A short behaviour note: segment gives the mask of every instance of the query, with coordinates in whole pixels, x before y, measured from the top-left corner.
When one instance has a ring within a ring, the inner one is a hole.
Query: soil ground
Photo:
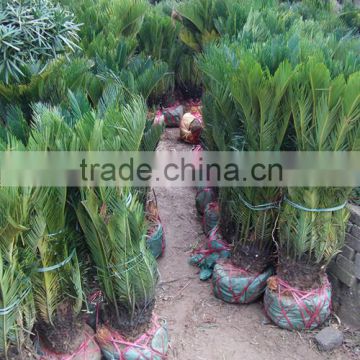
[[[156,305],[156,313],[168,322],[170,342],[169,360],[175,359],[188,360],[242,360],[315,359],[360,359],[360,352],[350,352],[349,347],[360,339],[347,337],[347,343],[333,353],[319,353],[312,339],[316,332],[308,333],[291,332],[277,328],[266,319],[261,302],[250,305],[229,305],[215,298],[212,293],[211,281],[201,282],[198,277],[198,269],[188,264],[188,258],[194,246],[204,239],[200,220],[197,216],[195,206],[195,190],[190,188],[157,188],[156,192],[161,218],[164,224],[167,246],[165,254],[159,261],[159,269],[161,274]],[[159,145],[159,150],[191,150],[191,147],[178,141],[179,129],[167,129]],[[337,320],[330,320],[335,324]]]

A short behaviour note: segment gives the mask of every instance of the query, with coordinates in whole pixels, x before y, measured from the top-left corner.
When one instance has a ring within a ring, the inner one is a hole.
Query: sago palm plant
[[[343,245],[348,212],[345,205],[351,191],[349,188],[329,187],[307,187],[305,188],[288,188],[285,202],[282,207],[279,226],[280,230],[280,258],[279,271],[284,279],[291,281],[300,281],[301,286],[312,287],[326,266]],[[299,151],[350,151],[359,149],[360,130],[360,72],[355,72],[346,81],[343,74],[333,78],[328,68],[323,64],[313,59],[298,67],[297,74],[291,87],[290,99],[294,137],[294,148]],[[288,265],[293,265],[295,269]]]
[[[283,147],[288,128],[290,117],[290,108],[287,96],[287,91],[293,75],[293,71],[290,65],[285,62],[280,65],[273,75],[261,68],[260,64],[253,60],[244,58],[230,80],[230,89],[243,127],[243,148],[238,150],[249,151],[279,151]],[[245,187],[233,189],[233,202],[231,202],[231,209],[238,227],[235,240],[235,252],[250,248],[244,253],[255,251],[254,260],[265,254],[265,266],[271,251],[273,241],[272,236],[275,226],[281,193],[281,189],[277,187],[266,187],[256,188]]]
[[[172,94],[175,84],[175,74],[178,69],[179,60],[184,50],[184,46],[179,39],[180,24],[172,21],[170,14],[166,13],[167,6],[160,3],[152,8],[146,15],[140,31],[138,35],[139,45],[139,50],[143,52],[146,56],[151,56],[152,59],[161,60],[168,64],[168,70],[171,74],[161,81],[156,92],[162,95],[171,92]],[[153,99],[158,101],[162,99]]]
[[[30,271],[37,314],[37,330],[42,341],[51,349],[59,353],[70,353],[78,348],[79,344],[77,339],[81,337],[82,332],[80,315],[83,299],[80,270],[76,252],[77,232],[70,227],[69,214],[67,210],[67,188],[33,188],[32,193],[32,208],[30,212],[30,228],[25,237],[25,248],[32,260]],[[65,151],[69,149],[73,133],[62,117],[53,109],[40,105],[36,105],[31,134],[27,148],[30,151]]]
[[[122,194],[118,189],[104,187],[97,189],[81,189],[81,204],[78,197],[73,198],[74,206],[89,249],[91,254],[92,261],[96,267],[101,288],[107,300],[107,306],[104,312],[104,321],[110,315],[115,313],[117,317],[112,317],[111,325],[124,331],[131,331],[141,324],[147,324],[150,318],[153,304],[155,287],[157,276],[155,260],[146,248],[146,239],[147,229],[143,205],[134,195],[132,201],[128,202],[128,194]],[[125,106],[124,101],[124,91],[119,85],[109,84],[105,90],[96,111],[86,104],[86,98],[81,94],[70,94],[70,106],[68,110],[76,139],[72,143],[72,149],[87,151],[127,151],[154,150],[161,133],[161,127],[149,127],[146,118],[146,107],[143,100],[139,97],[135,97]]]
[[[121,330],[127,333],[137,330],[138,326],[148,324],[151,318],[152,310],[154,304],[155,290],[157,279],[157,269],[155,260],[146,247],[147,226],[145,220],[143,205],[139,203],[134,195],[129,202],[129,197],[121,194],[115,189],[103,188],[97,191],[89,190],[84,192],[84,199],[78,209],[78,217],[92,255],[93,260],[96,266],[101,287],[107,300],[107,304],[104,310],[103,319],[116,329]]]
[[[1,209],[0,216],[0,330],[0,357],[8,360],[13,359],[32,358],[33,349],[29,348],[26,352],[26,348],[30,346],[30,335],[35,319],[35,314],[31,283],[27,275],[27,270],[25,266],[28,263],[29,257],[23,248],[25,235],[29,229],[29,211],[31,208],[31,193],[28,189],[10,188],[0,187],[0,204]]]
[[[239,58],[237,53],[225,45],[210,47],[198,64],[204,73],[205,92],[204,113],[205,123],[209,122],[210,130],[208,135],[217,149],[232,151],[274,151],[282,149],[287,131],[290,118],[290,107],[287,97],[287,92],[293,73],[291,66],[287,63],[282,63],[272,76],[267,69],[263,70],[258,62],[248,55],[243,54]],[[223,189],[220,194],[220,200],[225,218],[225,235],[230,236],[227,227],[232,227],[232,235],[235,247],[233,255],[237,254],[247,262],[256,269],[256,262],[260,262],[260,272],[267,264],[272,246],[272,234],[274,230],[279,201],[281,196],[279,188],[242,188]],[[229,213],[232,221],[232,225],[229,224]],[[225,128],[221,133],[217,130]]]
[[[105,40],[108,49],[103,49],[109,51],[117,47],[118,41],[122,36],[134,40],[141,28],[144,17],[150,6],[145,0],[124,0],[120,1],[116,0],[83,0],[76,2],[65,0],[61,0],[61,3],[68,6],[74,13],[78,21],[83,24],[80,33],[81,41],[80,45],[89,57],[94,57],[102,50],[100,46],[96,45],[97,43],[100,45],[101,39]]]
[[[31,272],[31,279],[37,315],[37,331],[42,341],[51,349],[60,353],[71,353],[79,347],[78,339],[82,334],[81,312],[83,299],[80,270],[75,248],[78,235],[75,230],[68,227],[69,221],[66,217],[66,188],[40,188],[35,190],[33,195],[34,209],[32,213],[31,229],[25,238],[27,251],[32,255],[35,266]]]
[[[217,41],[221,37],[234,37],[241,33],[246,25],[249,21],[248,19],[253,10],[265,11],[272,6],[276,8],[275,1],[245,1],[239,2],[235,0],[228,0],[224,1],[216,0],[198,0],[194,1],[185,1],[178,4],[173,13],[173,17],[179,21],[182,26],[180,30],[179,37],[186,47],[182,56],[179,61],[176,77],[178,83],[186,89],[187,87],[191,91],[197,92],[201,86],[201,75],[193,58],[199,53],[205,50],[208,45]]]

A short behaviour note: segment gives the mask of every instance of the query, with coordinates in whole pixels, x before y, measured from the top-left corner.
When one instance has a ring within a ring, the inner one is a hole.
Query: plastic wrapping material
[[[319,288],[308,291],[300,290],[290,286],[289,284],[275,276],[269,279],[264,299],[265,312],[270,319],[278,326],[289,330],[310,330],[319,327],[329,316],[331,312],[331,286],[326,276],[323,278],[323,285]]]
[[[220,259],[214,267],[213,278],[213,285],[214,295],[218,298],[224,300],[225,302],[237,304],[247,304],[255,301],[263,294],[266,288],[267,281],[273,273],[272,268],[267,269],[264,273],[256,274],[243,269],[232,264],[231,260],[224,260]]]

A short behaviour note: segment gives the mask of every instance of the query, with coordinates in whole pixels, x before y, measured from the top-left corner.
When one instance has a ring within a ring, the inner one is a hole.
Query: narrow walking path
[[[195,206],[195,190],[190,188],[155,188],[161,217],[165,228],[167,247],[164,257],[159,260],[159,268],[161,275],[156,308],[157,314],[168,322],[171,347],[169,353],[169,359],[194,360],[250,360],[307,359],[311,360],[324,359],[350,359],[343,352],[327,355],[319,353],[306,334],[293,333],[279,329],[271,324],[265,324],[261,302],[245,306],[229,305],[215,298],[212,294],[211,281],[201,282],[198,277],[198,270],[188,264],[188,259],[193,246],[203,239],[203,235],[200,220],[197,216]],[[159,150],[191,150],[191,147],[178,141],[179,129],[167,129],[159,145]]]

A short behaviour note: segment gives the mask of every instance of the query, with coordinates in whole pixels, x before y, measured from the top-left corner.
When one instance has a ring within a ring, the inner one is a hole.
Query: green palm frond
[[[360,95],[359,72],[352,74],[347,80],[342,76],[332,77],[328,68],[324,64],[312,60],[298,67],[296,76],[292,85],[290,99],[295,136],[295,149],[303,151],[348,151],[355,150],[359,142],[360,112]],[[340,250],[344,242],[346,224],[349,215],[346,208],[337,211],[323,212],[298,210],[286,202],[282,209],[280,221],[280,241],[283,251],[290,257],[298,261],[306,261],[310,263],[323,265],[328,263]],[[336,188],[332,187],[322,188],[313,187],[311,188],[289,188],[287,196],[291,201],[309,209],[325,209],[344,204],[352,191],[348,188]]]
[[[22,316],[21,311],[21,306],[29,295],[29,282],[27,282],[24,275],[20,272],[16,262],[7,263],[2,257],[2,253],[0,250],[0,290],[1,294],[0,301],[0,308],[2,311],[0,314],[0,355],[7,360],[10,360],[8,352],[10,345],[16,346],[20,340],[21,333],[21,329],[18,328],[18,323]],[[29,313],[28,320],[30,324],[33,322],[32,318],[32,314]]]
[[[95,264],[96,264],[101,285],[107,299],[116,311],[117,316],[119,316],[119,307],[126,309],[133,316],[136,310],[144,308],[153,301],[155,293],[155,286],[157,278],[155,260],[146,248],[145,238],[147,229],[142,205],[133,197],[131,204],[126,204],[128,197],[119,195],[116,189],[103,189],[96,193],[90,190],[85,192],[85,199],[77,210],[79,221],[84,232]]]
[[[25,275],[28,258],[22,246],[24,237],[29,228],[29,212],[31,209],[31,190],[24,188],[20,189],[15,187],[11,188],[0,187],[1,216],[0,217],[0,295],[0,334],[0,356],[9,359],[7,352],[10,346],[21,352],[21,347],[25,340],[29,340],[29,334],[24,331],[25,328],[30,331],[34,320],[33,302],[30,282]]]
[[[145,129],[143,138],[142,139],[141,150],[144,151],[154,151],[156,148],[160,140],[160,138],[163,132],[163,127],[160,125],[153,125],[152,122],[148,121],[146,125],[146,129]]]

